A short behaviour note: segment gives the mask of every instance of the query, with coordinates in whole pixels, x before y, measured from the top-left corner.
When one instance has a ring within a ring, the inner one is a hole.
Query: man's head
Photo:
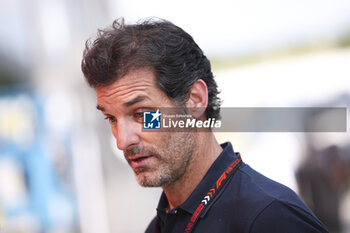
[[[151,20],[138,24],[126,25],[123,20],[117,20],[113,22],[112,27],[99,31],[97,39],[92,43],[86,43],[82,64],[82,70],[89,84],[93,87],[109,85],[114,82],[119,78],[134,70],[141,68],[148,67],[152,69],[156,77],[156,85],[171,99],[176,102],[181,106],[186,102],[191,87],[198,79],[202,79],[206,83],[208,90],[208,105],[206,111],[206,118],[219,118],[220,106],[220,101],[218,95],[217,85],[213,77],[209,60],[206,57],[190,35],[180,28],[168,21],[162,20]]]
[[[87,44],[82,63],[82,69],[89,84],[96,89],[97,99],[97,108],[102,111],[109,121],[112,132],[117,141],[118,148],[123,151],[126,159],[134,171],[138,181],[142,186],[164,186],[172,184],[184,175],[193,162],[193,155],[199,144],[199,135],[194,132],[142,132],[142,112],[159,108],[180,107],[187,107],[200,109],[193,115],[198,118],[218,118],[219,112],[219,103],[217,87],[210,68],[210,63],[190,36],[180,28],[167,21],[148,21],[140,24],[126,25],[122,22],[114,21],[112,28],[100,31],[98,37],[91,45]]]

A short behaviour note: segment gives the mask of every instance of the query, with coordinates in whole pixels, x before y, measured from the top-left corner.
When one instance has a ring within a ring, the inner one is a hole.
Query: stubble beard
[[[195,147],[195,138],[193,133],[185,132],[173,132],[163,136],[162,145],[157,148],[151,147],[140,148],[136,146],[130,148],[124,152],[125,156],[135,153],[136,154],[145,154],[152,155],[157,161],[155,165],[135,168],[133,168],[137,182],[144,187],[155,187],[168,186],[176,181],[186,173],[193,155]]]

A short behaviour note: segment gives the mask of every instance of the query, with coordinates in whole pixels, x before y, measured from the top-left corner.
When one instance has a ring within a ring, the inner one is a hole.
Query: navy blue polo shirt
[[[192,232],[201,233],[304,233],[328,232],[324,226],[291,189],[264,176],[254,170],[243,162],[218,192],[212,202],[200,213],[198,221]],[[234,160],[237,156],[234,152],[231,143],[222,144],[223,151],[212,165],[200,183],[184,203],[167,212],[168,203],[165,193],[162,194],[157,208],[157,216],[152,220],[145,233],[155,233],[157,228],[163,233],[183,233],[187,224],[203,198],[225,170]]]

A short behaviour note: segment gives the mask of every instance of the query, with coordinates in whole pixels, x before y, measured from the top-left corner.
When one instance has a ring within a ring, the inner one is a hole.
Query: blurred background
[[[124,17],[128,23],[153,16],[170,20],[190,33],[211,61],[225,107],[330,107],[335,106],[350,107],[350,0],[265,0],[171,1],[151,0],[147,1],[137,0],[0,0],[0,232],[13,233],[104,233],[115,232],[128,233],[143,232],[154,215],[161,189],[139,187],[121,152],[116,149],[108,124],[95,109],[96,103],[94,93],[84,81],[80,68],[82,53],[86,39],[94,37],[98,28],[109,26],[115,18]],[[241,152],[244,160],[261,173],[294,189],[332,232],[350,233],[350,140],[348,127],[347,133],[217,133],[220,142],[231,141],[235,150]]]

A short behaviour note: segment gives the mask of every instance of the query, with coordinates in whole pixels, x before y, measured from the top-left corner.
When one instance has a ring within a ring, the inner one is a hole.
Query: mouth
[[[149,160],[151,160],[153,156],[151,155],[147,155],[149,156],[137,156],[130,158],[129,157],[130,163],[130,165],[133,167],[138,167],[143,166],[147,164]]]

